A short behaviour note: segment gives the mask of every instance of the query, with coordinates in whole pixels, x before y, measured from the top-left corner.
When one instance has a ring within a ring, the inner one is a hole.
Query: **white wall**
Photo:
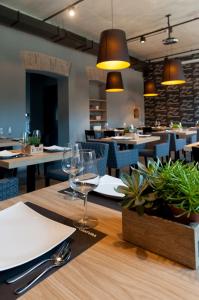
[[[69,77],[69,132],[71,140],[79,140],[83,138],[85,129],[89,129],[89,97],[88,80],[86,74],[86,66],[95,66],[96,60],[95,56],[58,45],[50,42],[42,38],[0,25],[0,34],[2,43],[0,49],[0,127],[3,127],[6,133],[8,127],[12,126],[14,136],[21,136],[24,125],[24,115],[26,111],[26,94],[25,90],[26,82],[25,72],[20,55],[22,50],[35,51],[40,52],[72,62],[71,71]],[[108,95],[108,119],[112,126],[121,126],[123,122],[132,123],[132,107],[133,103],[138,103],[143,110],[143,81],[141,73],[129,70],[123,71],[125,87],[129,90],[124,93],[119,95]]]

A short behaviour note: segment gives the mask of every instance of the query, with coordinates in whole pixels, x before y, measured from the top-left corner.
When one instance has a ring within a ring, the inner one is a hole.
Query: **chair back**
[[[186,144],[186,139],[184,138],[177,138],[177,137],[176,133],[172,132],[171,134],[170,132],[170,151],[174,151],[174,152],[178,151],[183,150],[183,149]]]
[[[143,127],[143,134],[151,133],[152,131],[152,127]]]
[[[97,165],[100,177],[106,174],[106,170],[108,155],[109,145],[105,143],[93,142],[78,142],[80,145],[82,149],[90,149],[95,151],[97,160]]]
[[[104,133],[104,137],[109,137],[116,136],[116,132],[113,130],[105,130]]]
[[[88,141],[94,139],[95,139],[95,131],[93,130],[85,130],[85,135],[86,141]]]
[[[19,182],[17,177],[8,177],[10,178],[5,178],[0,180],[0,200],[4,200],[9,198],[14,197],[18,195],[19,186]]]
[[[196,136],[196,140],[199,141],[199,128],[196,129],[197,133]]]
[[[199,148],[197,147],[192,147],[192,157],[195,162],[199,162]]]
[[[160,157],[158,158],[170,156],[170,139],[171,141],[170,133],[166,133],[164,136],[165,141],[162,143],[158,143],[160,144],[155,145],[156,153],[156,157]]]

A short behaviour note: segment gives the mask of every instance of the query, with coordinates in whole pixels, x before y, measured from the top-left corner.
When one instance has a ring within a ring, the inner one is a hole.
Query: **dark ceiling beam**
[[[75,49],[79,51],[86,52],[90,54],[97,55],[98,51],[98,44],[93,41],[64,29],[54,25],[32,17],[22,13],[18,11],[13,10],[4,6],[0,5],[0,23],[7,26],[13,27],[19,30],[39,36],[51,41],[51,42],[56,43],[63,46],[68,47]],[[138,71],[142,71],[144,66],[146,62],[137,59],[133,57],[130,57],[132,64],[132,68]]]
[[[73,3],[58,11],[49,16],[42,20],[45,21],[49,20],[51,19],[67,10],[84,1],[86,0],[79,0],[77,1],[76,1]]]

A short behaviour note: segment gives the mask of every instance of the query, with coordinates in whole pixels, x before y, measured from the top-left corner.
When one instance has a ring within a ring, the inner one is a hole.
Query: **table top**
[[[21,146],[21,145],[18,141],[14,141],[10,139],[4,138],[0,138],[0,148],[3,147],[10,147],[17,146]]]
[[[184,150],[184,151],[191,152],[192,151],[192,147],[199,147],[199,142],[195,142],[195,143],[185,145]]]
[[[97,141],[108,142],[113,142],[113,141],[120,144],[131,144],[136,145],[143,144],[151,142],[159,141],[160,139],[160,137],[159,136],[139,137],[135,139],[122,139],[122,135],[121,138],[117,139],[111,138],[112,137],[98,139],[94,139]]]
[[[41,282],[20,298],[27,300],[39,299],[80,300],[94,299],[137,300],[141,299],[150,300],[181,300],[183,299],[198,300],[199,290],[199,279],[198,272],[190,269],[159,256],[144,250],[122,240],[122,236],[121,213],[117,211],[88,202],[88,212],[98,218],[99,222],[97,229],[107,234],[106,237],[94,245],[63,267]],[[70,218],[76,216],[83,204],[81,200],[72,201],[67,199],[67,196],[56,192],[66,187],[66,182],[56,185],[0,202],[0,210],[5,208],[19,201],[29,201]]]
[[[159,134],[161,135],[167,133],[175,133],[180,136],[183,137],[192,135],[197,134],[197,131],[195,130],[183,129],[179,130],[181,129],[174,129],[170,130],[158,131],[158,130],[153,133],[156,134],[160,135]]]
[[[60,160],[63,158],[63,152],[41,152],[43,153],[32,154],[34,155],[29,155],[22,157],[13,158],[9,159],[0,159],[0,167],[3,167],[7,169],[11,169],[20,167],[25,166],[33,165],[43,163]]]

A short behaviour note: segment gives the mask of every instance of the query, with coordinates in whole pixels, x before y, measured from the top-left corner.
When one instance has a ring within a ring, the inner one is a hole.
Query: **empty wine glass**
[[[74,174],[79,170],[76,169],[77,161],[78,159],[79,161],[79,153],[80,145],[77,143],[67,143],[66,147],[64,149],[62,163],[62,169],[67,175]],[[73,189],[72,196],[72,200],[74,200],[77,198],[77,194]],[[70,192],[69,193],[70,195]]]
[[[33,130],[32,136],[36,138],[38,142],[38,144],[40,144],[41,138],[41,131],[37,129],[38,130]]]
[[[25,153],[26,151],[26,146],[28,145],[29,137],[29,133],[25,131],[24,133],[23,131],[21,143],[22,143],[22,150],[21,148],[22,153]]]
[[[75,190],[83,195],[84,199],[84,211],[83,216],[79,220],[74,222],[75,227],[79,228],[80,229],[86,229],[95,227],[97,224],[97,219],[91,216],[88,216],[87,211],[87,197],[89,192],[93,190],[98,186],[100,177],[97,168],[97,164],[95,152],[91,150],[80,150],[79,160],[76,160],[76,168],[79,172],[75,174],[71,174],[70,179],[70,186]]]
[[[10,138],[12,134],[12,127],[10,125],[8,128],[8,137]]]

